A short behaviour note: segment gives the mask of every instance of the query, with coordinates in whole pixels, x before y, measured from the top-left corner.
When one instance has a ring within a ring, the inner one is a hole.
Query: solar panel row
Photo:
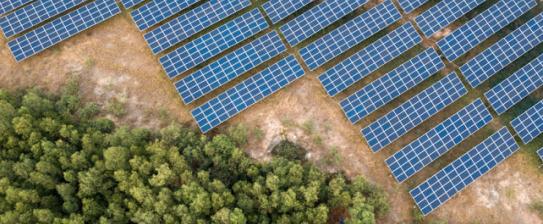
[[[462,72],[472,87],[476,87],[478,86],[517,59],[543,42],[543,13],[541,13],[487,49],[469,61],[460,68]]]
[[[368,115],[395,99],[415,86],[419,84],[446,66],[433,48],[429,48],[385,75],[374,81],[352,95],[343,100],[340,104],[347,117],[353,124],[364,118]]]
[[[232,80],[285,51],[286,47],[282,42],[278,34],[273,31],[242,47],[186,77],[177,82],[175,85],[183,100],[187,104],[191,103],[196,100]]]
[[[115,0],[97,0],[92,2],[50,22],[11,41],[8,44],[17,61],[21,61],[46,49],[78,33],[102,22],[121,12]]]
[[[157,54],[169,48],[191,36],[226,18],[242,9],[251,5],[250,0],[226,1],[213,0],[203,4],[188,12],[172,20],[145,34],[144,36],[153,53]]]
[[[8,38],[20,33],[45,21],[46,20],[58,15],[85,2],[85,0],[68,0],[64,1],[50,0],[43,0],[34,2],[10,14],[0,18],[0,26],[2,29],[6,38]]]
[[[300,54],[310,69],[313,70],[350,49],[401,18],[400,12],[396,9],[392,0],[387,0],[341,26],[319,39],[300,50]]]
[[[292,55],[274,64],[257,74],[249,78],[192,111],[193,116],[197,122],[202,132],[207,132],[237,114],[281,89],[304,75],[304,70]]]
[[[436,32],[442,29],[453,22],[483,3],[486,0],[445,0],[438,3],[420,15],[416,17],[416,22],[419,26],[426,37],[430,37]]]
[[[230,21],[210,32],[182,46],[160,58],[160,62],[166,73],[171,79],[215,56],[239,43],[269,27],[268,23],[257,8],[247,13]]]
[[[121,2],[126,9],[127,9],[131,8],[140,3],[146,0],[121,0]]]
[[[543,133],[543,101],[541,101],[535,105],[519,116],[511,122],[512,127],[522,140],[524,144],[527,144],[534,140],[537,137]]]
[[[361,131],[362,135],[366,140],[369,146],[373,152],[377,152],[402,136],[432,116],[436,114],[441,110],[454,102],[467,93],[467,89],[464,86],[461,81],[455,73],[451,73],[442,79],[393,110],[380,118]]]
[[[199,1],[197,0],[179,0],[175,1],[167,0],[154,0],[131,12],[132,17],[138,28],[143,31],[157,24],[178,13]]]
[[[543,85],[543,63],[543,54],[542,54],[509,77],[485,93],[486,98],[490,101],[491,105],[498,114],[502,114]]]
[[[24,5],[33,1],[34,0],[10,0],[8,1],[0,1],[0,15],[10,12]]]
[[[397,57],[409,49],[420,43],[422,39],[411,23],[407,23],[396,29],[377,41],[371,44],[362,50],[346,59],[319,76],[320,81],[329,95],[333,97],[347,88],[376,70],[383,65]]]
[[[446,37],[438,41],[438,45],[449,61],[453,61],[461,56],[519,17],[526,12],[538,4],[533,0],[500,0],[500,1],[465,24]]]
[[[399,3],[401,8],[407,13],[409,13],[413,11],[418,8],[430,0],[398,0]]]
[[[274,24],[277,23],[312,2],[314,0],[271,0],[263,4],[264,10]]]
[[[421,184],[409,192],[420,209],[423,215],[427,215],[450,199],[459,192],[502,162],[520,149],[510,132],[504,127],[481,143],[470,150],[438,172]]]
[[[488,124],[493,118],[489,111],[480,99],[478,99],[462,109],[423,135],[400,150],[386,160],[387,165],[398,182],[402,182],[415,174],[443,155],[480,129]]]
[[[341,18],[352,12],[367,2],[367,0],[352,0],[348,1],[342,0],[327,0],[314,7],[282,26],[280,29],[290,46],[294,46],[315,34],[326,27],[337,21]]]

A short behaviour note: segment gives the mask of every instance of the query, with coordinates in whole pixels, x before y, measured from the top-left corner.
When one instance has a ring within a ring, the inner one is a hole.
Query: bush
[[[301,147],[288,140],[284,140],[286,141],[282,141],[272,149],[272,153],[273,155],[278,157],[282,157],[288,160],[294,160],[303,161],[305,160],[306,150]]]

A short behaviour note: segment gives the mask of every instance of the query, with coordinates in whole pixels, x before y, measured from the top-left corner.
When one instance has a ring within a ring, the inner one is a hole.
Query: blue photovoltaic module
[[[294,56],[289,56],[255,75],[243,81],[234,87],[228,90],[192,111],[192,115],[197,122],[202,132],[206,133],[210,130],[244,110],[283,88],[304,75],[304,70],[297,61]]]
[[[377,152],[402,136],[414,128],[463,96],[468,92],[459,78],[455,73],[451,73],[444,78],[410,99],[406,102],[380,118],[361,131],[362,135],[373,152]]]
[[[173,78],[215,56],[269,27],[268,23],[258,9],[255,9],[241,16],[190,42],[182,46],[160,58],[160,62],[169,78]]]
[[[300,54],[310,69],[313,70],[350,49],[401,18],[400,12],[396,9],[392,0],[387,0],[341,26],[319,39],[300,50]]]
[[[409,90],[422,82],[445,67],[445,65],[438,54],[433,48],[429,48],[390,72],[369,84],[352,95],[341,101],[340,105],[348,118],[353,124],[364,118],[368,115],[390,102]]]
[[[516,132],[522,140],[524,144],[527,144],[534,140],[537,137],[543,133],[543,101],[541,101],[535,105],[519,116],[512,121],[511,124]]]
[[[0,2],[0,15],[10,12],[24,5],[33,1],[34,0],[3,0],[1,1]]]
[[[478,6],[482,4],[486,0],[443,0],[431,8],[424,12],[420,15],[416,17],[416,22],[419,26],[426,37],[432,36],[436,32],[442,29],[463,16]]]
[[[519,146],[507,128],[504,127],[494,134],[445,167],[421,184],[409,192],[424,216],[427,215],[450,199],[476,180],[482,176],[519,150]]]
[[[97,0],[75,10],[19,37],[7,43],[8,44],[16,60],[21,61],[46,49],[83,31],[108,19],[121,12],[115,0]]]
[[[121,0],[121,2],[126,9],[127,9],[131,8],[140,3],[146,0]]]
[[[176,1],[168,0],[154,0],[131,12],[132,17],[134,21],[140,30],[145,30],[159,23],[189,7],[199,1],[197,0],[174,0]]]
[[[270,0],[262,5],[264,10],[274,24],[277,23],[310,3],[315,0]]]
[[[329,95],[334,96],[343,91],[347,88],[376,70],[383,65],[392,60],[416,45],[422,42],[422,38],[417,32],[411,23],[407,23],[374,42],[362,50],[339,63],[319,76],[319,80]]]
[[[401,8],[407,13],[409,13],[413,11],[418,8],[430,0],[398,0],[399,3]]]
[[[402,182],[421,170],[476,132],[491,122],[493,118],[489,111],[480,99],[478,99],[462,109],[426,133],[397,152],[386,160],[387,165],[398,182]]]

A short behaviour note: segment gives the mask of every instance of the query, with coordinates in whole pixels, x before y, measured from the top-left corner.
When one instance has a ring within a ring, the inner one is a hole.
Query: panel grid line
[[[154,0],[131,12],[131,15],[139,30],[143,31],[159,23],[189,7],[199,1],[197,0],[178,0],[174,1],[170,0]]]
[[[482,4],[486,0],[443,0],[424,12],[420,15],[415,18],[416,22],[419,26],[426,37],[430,37],[436,32],[442,29],[463,16],[478,6]]]
[[[513,120],[511,122],[512,127],[522,140],[523,144],[527,144],[534,140],[537,137],[543,133],[543,101],[538,101],[540,102],[533,106],[529,109]]]
[[[314,1],[315,0],[270,0],[265,3],[262,6],[264,10],[274,24],[279,22],[287,17],[305,6]]]

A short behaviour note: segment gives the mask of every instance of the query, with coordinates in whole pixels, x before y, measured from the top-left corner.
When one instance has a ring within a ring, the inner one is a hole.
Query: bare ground
[[[142,36],[125,13],[22,63],[16,63],[8,51],[5,40],[0,39],[0,87],[11,90],[27,87],[37,87],[53,91],[57,90],[73,76],[79,77],[85,100],[100,102],[105,109],[114,99],[126,108],[126,115],[119,119],[111,114],[104,114],[123,125],[158,128],[173,122],[180,122],[196,127],[190,116],[191,107],[183,105],[171,83],[163,73],[157,60],[148,49]],[[336,100],[327,96],[317,80],[317,74],[310,74],[278,93],[252,107],[220,127],[222,129],[240,123],[247,125],[257,138],[252,139],[246,151],[255,158],[262,160],[269,158],[269,148],[282,139],[288,139],[310,148],[310,159],[323,167],[333,170],[342,170],[350,176],[361,175],[370,181],[382,186],[389,195],[392,210],[380,223],[409,223],[414,205],[408,194],[408,186],[395,183],[384,163],[385,155],[381,153],[373,154],[361,139],[359,133],[360,127],[351,125],[345,118]],[[451,223],[543,223],[529,207],[532,202],[543,199],[543,176],[535,160],[524,151],[512,157],[433,213],[427,220],[446,220]],[[334,163],[322,162],[330,156],[330,151],[336,151],[340,159]]]

